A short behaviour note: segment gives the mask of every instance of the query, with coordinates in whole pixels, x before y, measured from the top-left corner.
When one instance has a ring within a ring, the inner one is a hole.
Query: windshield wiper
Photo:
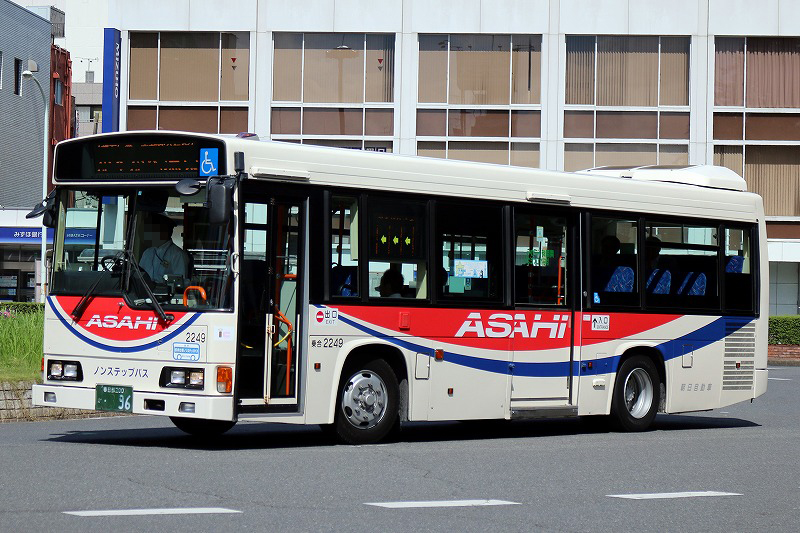
[[[135,272],[139,281],[143,286],[154,309],[163,322],[168,323],[174,320],[174,315],[165,313],[152,290],[149,286],[136,262],[132,250],[126,250],[122,252],[128,265],[128,275],[125,276],[126,282],[125,292],[127,293],[129,289],[129,272],[131,271]]]
[[[71,311],[70,316],[77,322],[80,320],[95,290],[104,276],[100,275],[89,287],[85,292],[73,310]]]

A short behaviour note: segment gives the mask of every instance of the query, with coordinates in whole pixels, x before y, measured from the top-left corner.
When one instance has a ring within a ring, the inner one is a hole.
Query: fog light
[[[170,383],[173,385],[184,385],[186,381],[186,372],[183,370],[172,370],[170,376]]]
[[[50,403],[56,403],[56,393],[52,392],[45,392],[44,395],[44,401]]]
[[[48,374],[50,378],[61,378],[63,374],[63,366],[61,362],[51,362],[49,366],[49,370]]]
[[[179,406],[179,410],[180,412],[189,413],[195,413],[195,403],[191,402],[181,402]]]
[[[63,366],[63,374],[64,378],[69,378],[73,379],[77,378],[78,374],[78,365],[75,363],[65,363]]]
[[[197,370],[195,371],[191,371],[189,375],[189,385],[192,386],[202,387],[204,382],[204,376],[202,370]]]

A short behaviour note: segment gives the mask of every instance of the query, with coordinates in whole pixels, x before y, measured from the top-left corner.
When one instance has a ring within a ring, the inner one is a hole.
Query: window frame
[[[584,256],[581,266],[583,290],[583,309],[587,311],[617,312],[624,313],[639,312],[643,313],[718,316],[743,316],[756,318],[760,317],[760,289],[761,269],[765,267],[760,261],[757,223],[753,223],[694,217],[679,217],[654,213],[638,213],[591,209],[585,209],[581,217],[582,233],[586,236],[582,242]],[[646,277],[644,273],[646,268],[645,244],[647,222],[683,224],[711,227],[717,229],[717,265],[718,305],[714,307],[701,307],[693,308],[660,306],[647,303],[645,292]],[[591,239],[591,221],[593,217],[628,219],[637,221],[637,265],[638,273],[636,287],[639,292],[638,305],[594,304],[591,296],[593,287],[591,281],[592,268]],[[725,303],[725,289],[723,285],[725,251],[724,246],[724,233],[725,229],[738,229],[748,231],[751,245],[751,260],[752,278],[751,287],[753,305],[750,310],[738,310],[728,308]]]

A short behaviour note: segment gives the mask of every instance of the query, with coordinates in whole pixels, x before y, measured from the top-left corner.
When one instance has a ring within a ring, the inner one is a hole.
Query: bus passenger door
[[[302,279],[300,275],[302,264],[301,250],[304,245],[302,218],[305,212],[305,200],[285,200],[271,197],[246,202],[244,206],[244,225],[243,255],[240,272],[240,314],[238,392],[241,405],[250,406],[248,410],[259,411],[258,406],[297,405],[298,373],[300,354],[298,340],[299,316],[301,309]],[[250,199],[257,199],[255,192],[247,191],[242,196]]]
[[[298,372],[300,355],[298,334],[301,309],[298,305],[302,291],[300,274],[302,263],[301,251],[304,241],[302,235],[304,210],[304,202],[297,200],[280,200],[273,198],[270,202],[272,216],[268,258],[269,264],[268,304],[267,315],[267,344],[268,364],[266,369],[264,398],[270,405],[279,404],[297,404]]]
[[[577,248],[572,242],[575,225],[575,215],[541,208],[515,209],[514,222],[514,249],[515,253],[514,276],[514,297],[515,307],[512,340],[513,357],[511,403],[512,409],[531,409],[566,406],[570,403],[572,376],[574,313],[572,309],[574,276],[571,267],[575,262],[570,260]]]

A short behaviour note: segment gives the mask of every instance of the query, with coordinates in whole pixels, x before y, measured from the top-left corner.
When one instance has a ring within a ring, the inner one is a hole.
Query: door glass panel
[[[515,302],[520,303],[546,305],[565,305],[567,296],[567,222],[566,217],[543,215],[532,212],[518,212],[515,217]]]
[[[270,376],[270,397],[277,398],[295,396],[297,355],[296,340],[297,319],[298,279],[300,235],[300,205],[280,203],[275,206],[275,221],[273,251],[274,294],[271,294],[274,332],[272,339],[272,350]]]
[[[265,369],[264,362],[266,345],[266,315],[268,311],[268,270],[267,253],[268,231],[268,204],[248,203],[245,206],[245,222],[242,263],[241,268],[240,325],[240,346],[241,352],[239,380],[240,395],[245,398],[264,398],[264,381]]]

